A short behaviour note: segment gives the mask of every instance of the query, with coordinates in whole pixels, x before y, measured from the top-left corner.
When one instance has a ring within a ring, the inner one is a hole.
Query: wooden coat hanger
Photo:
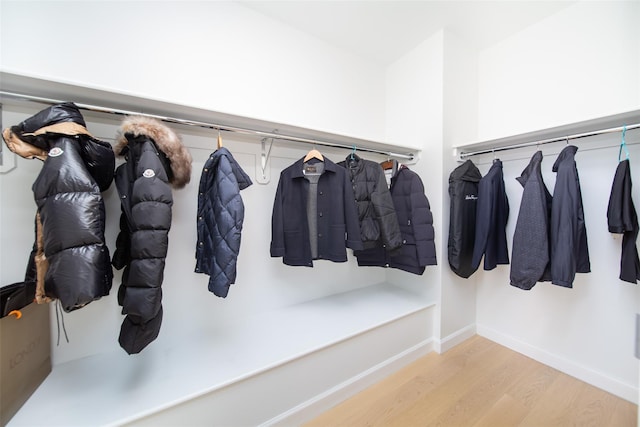
[[[218,149],[222,147],[223,146],[222,139],[220,131],[220,129],[218,129],[217,142],[217,147]]]
[[[303,161],[305,163],[310,160],[314,158],[315,158],[321,161],[324,161],[323,155],[316,149],[314,148],[308,152]]]

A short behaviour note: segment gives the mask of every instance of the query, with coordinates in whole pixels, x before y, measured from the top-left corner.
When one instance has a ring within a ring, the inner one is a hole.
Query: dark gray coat
[[[200,180],[198,198],[196,261],[195,272],[210,275],[208,289],[217,296],[226,298],[231,284],[235,283],[237,258],[240,250],[241,236],[244,217],[244,205],[240,192],[252,184],[250,177],[245,173],[226,148],[222,147],[214,152],[205,163]]]
[[[585,221],[579,178],[575,160],[576,146],[570,145],[562,150],[553,166],[553,171],[557,173],[551,212],[550,242],[551,266],[551,279],[553,284],[566,287],[571,287],[576,273],[590,273],[590,264]]]
[[[523,193],[513,239],[510,278],[510,285],[529,291],[538,281],[550,281],[550,271],[549,266],[550,256],[549,233],[552,197],[544,183],[541,171],[541,164],[543,156],[541,151],[537,151],[533,156],[528,165],[517,180],[523,187]]]

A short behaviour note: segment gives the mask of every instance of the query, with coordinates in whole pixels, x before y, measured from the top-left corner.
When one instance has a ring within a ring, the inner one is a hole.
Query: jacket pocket
[[[303,250],[304,244],[303,239],[303,235],[301,231],[284,231],[284,235],[285,255],[287,259],[294,260],[299,260],[303,258],[304,251]]]

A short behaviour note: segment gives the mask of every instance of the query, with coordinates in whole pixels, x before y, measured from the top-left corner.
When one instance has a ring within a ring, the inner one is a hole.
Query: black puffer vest
[[[350,154],[346,159],[338,164],[346,169],[351,182],[358,209],[361,237],[365,249],[383,247],[390,252],[402,246],[402,238],[393,202],[382,167],[378,163],[363,159],[354,154]]]

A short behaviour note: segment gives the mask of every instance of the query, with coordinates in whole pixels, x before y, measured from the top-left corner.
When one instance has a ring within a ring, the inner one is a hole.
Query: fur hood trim
[[[126,135],[131,134],[135,136],[146,136],[154,140],[157,146],[166,156],[170,161],[173,177],[170,182],[174,188],[181,188],[190,182],[192,157],[189,151],[183,144],[180,136],[157,119],[141,116],[128,116],[123,122],[116,138],[116,145],[115,150],[116,154],[121,156],[122,150],[127,146],[128,142]]]

